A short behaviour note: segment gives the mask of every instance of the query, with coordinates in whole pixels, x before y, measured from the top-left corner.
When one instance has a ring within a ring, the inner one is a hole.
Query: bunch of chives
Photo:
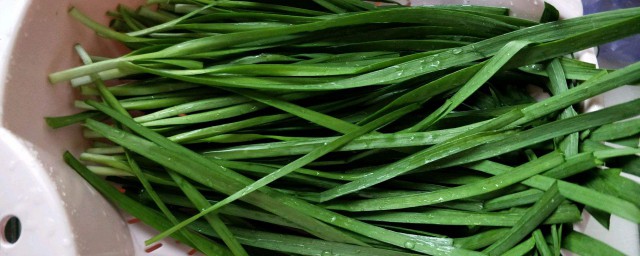
[[[581,221],[581,211],[586,211],[607,228],[612,214],[640,224],[640,185],[620,175],[640,175],[639,121],[631,118],[640,114],[640,99],[589,113],[581,113],[579,103],[610,90],[640,81],[640,62],[617,70],[604,70],[572,58],[573,52],[640,33],[640,8],[625,9],[558,21],[558,12],[548,4],[540,22],[508,17],[508,9],[476,6],[405,7],[389,2],[380,6],[359,0],[267,1],[183,0],[151,1],[135,10],[122,5],[107,14],[113,18],[109,28],[95,22],[73,7],[69,14],[105,38],[116,40],[130,48],[132,52],[114,59],[91,55],[77,44],[76,49],[85,65],[49,74],[52,84],[68,81],[87,97],[75,103],[82,111],[75,115],[46,118],[53,129],[79,123],[85,126],[84,136],[95,143],[77,158],[65,152],[65,161],[114,204],[162,233],[146,241],[149,245],[168,235],[208,255],[559,255],[562,248],[579,254],[622,255],[616,249],[572,229],[572,224]],[[536,101],[531,95],[532,87],[546,92],[550,96]],[[113,182],[127,190],[119,193]]]

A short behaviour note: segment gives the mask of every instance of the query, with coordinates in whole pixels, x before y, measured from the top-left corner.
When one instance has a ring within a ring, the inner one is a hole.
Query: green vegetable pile
[[[53,128],[82,123],[86,129],[84,136],[96,142],[76,159],[67,152],[65,161],[114,204],[163,233],[147,241],[149,245],[169,235],[207,255],[559,255],[561,248],[583,255],[621,255],[615,248],[573,230],[572,223],[580,222],[583,209],[607,228],[611,214],[640,224],[640,185],[619,174],[640,175],[639,141],[640,119],[628,119],[640,114],[640,99],[588,113],[582,111],[579,103],[614,88],[640,82],[640,62],[617,70],[604,70],[573,58],[573,52],[640,33],[640,8],[618,10],[558,21],[558,12],[548,4],[540,23],[507,16],[508,9],[471,6],[405,7],[388,2],[380,6],[358,0],[246,0],[154,0],[135,10],[122,6],[107,14],[114,18],[109,29],[72,8],[69,14],[104,37],[123,42],[132,52],[117,58],[94,56],[75,46],[85,65],[50,74],[52,84],[69,81],[87,97],[75,105],[85,111],[69,116],[46,118]],[[540,88],[551,96],[538,101],[530,96],[532,88]],[[113,184],[127,190],[123,194]]]

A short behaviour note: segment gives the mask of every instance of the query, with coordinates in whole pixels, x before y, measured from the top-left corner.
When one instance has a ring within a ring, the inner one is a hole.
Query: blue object
[[[616,68],[623,67],[632,63],[640,61],[640,35],[636,35],[627,38],[598,46],[598,61],[601,67],[606,68]],[[638,7],[640,6],[640,0],[582,0],[585,15],[605,11],[625,8]]]

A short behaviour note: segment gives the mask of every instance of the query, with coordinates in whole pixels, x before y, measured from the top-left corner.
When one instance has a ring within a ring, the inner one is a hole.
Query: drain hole
[[[15,216],[10,216],[12,217],[9,217],[5,224],[3,229],[2,230],[2,236],[4,240],[11,244],[13,244],[17,242],[21,234],[21,224],[19,219]]]

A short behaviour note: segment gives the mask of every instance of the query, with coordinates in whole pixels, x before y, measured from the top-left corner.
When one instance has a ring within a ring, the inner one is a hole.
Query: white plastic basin
[[[85,0],[31,1],[0,0],[1,5],[0,12],[0,233],[9,218],[15,216],[20,220],[22,228],[21,236],[14,244],[0,237],[0,255],[181,255],[187,255],[191,249],[177,244],[171,239],[163,241],[163,246],[150,253],[145,252],[143,242],[153,231],[138,223],[127,224],[129,217],[122,215],[62,161],[61,155],[66,149],[78,154],[85,145],[78,126],[53,131],[45,125],[43,117],[75,113],[72,100],[78,95],[67,85],[49,85],[46,75],[51,72],[61,70],[81,64],[72,47],[76,43],[81,43],[89,52],[104,56],[114,56],[125,51],[123,47],[99,37],[66,14],[72,4],[97,20],[106,24],[105,11],[116,7],[118,2],[132,6],[140,5],[143,0],[112,0],[90,1]],[[592,234],[630,255],[640,255],[638,240],[638,226],[617,218],[613,219],[611,225],[614,232],[608,232],[587,215],[585,220],[576,226],[580,230]],[[411,4],[479,4],[512,7],[518,17],[537,18],[541,14],[543,6],[541,1],[508,1],[504,0],[446,1],[412,0]],[[582,15],[580,0],[563,1],[551,1],[560,9],[563,18]],[[591,105],[601,106],[621,99],[620,95],[613,95]],[[594,60],[594,54],[585,54],[582,59]]]

